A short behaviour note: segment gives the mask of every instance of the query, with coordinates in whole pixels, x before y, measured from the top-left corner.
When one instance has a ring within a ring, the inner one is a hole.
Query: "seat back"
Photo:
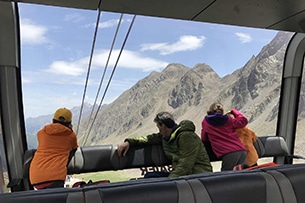
[[[83,188],[60,188],[35,191],[16,192],[0,194],[0,203],[21,203],[25,202],[38,203],[42,202],[47,203],[51,202],[62,203],[114,203],[118,202],[147,203],[163,202],[172,203],[196,203],[200,202],[209,203],[233,203],[240,202],[255,203],[259,202],[272,203],[292,203],[305,202],[305,195],[304,191],[305,185],[305,164],[287,165],[273,167],[256,169],[252,171],[230,171],[190,175],[177,178],[162,178],[144,179],[128,181],[91,186]]]
[[[271,203],[275,203],[282,202],[281,192],[278,187],[276,182],[271,176],[261,172],[243,172],[231,173],[233,172],[225,173],[222,172],[215,175],[198,177],[194,178],[190,177],[186,179],[190,185],[197,201],[195,202],[203,202],[224,203],[222,202],[231,203],[242,202],[253,203],[262,202]],[[202,201],[202,193],[209,194],[205,196],[206,201]]]
[[[255,142],[254,141],[254,146],[258,154],[259,158],[270,157],[275,157],[284,159],[285,157],[289,155],[288,148],[286,142],[283,137],[275,136],[259,136]],[[205,146],[211,161],[220,161],[220,159],[216,157],[209,142],[203,142]]]
[[[268,157],[278,157],[285,156],[289,155],[288,148],[286,142],[283,137],[277,136],[260,136],[262,137],[258,137],[258,138],[254,144],[255,147],[257,152],[258,152],[259,158]]]
[[[73,174],[103,171],[112,170],[116,170],[134,168],[156,166],[162,166],[170,164],[170,161],[166,157],[163,151],[162,146],[155,145],[142,147],[130,148],[126,156],[119,157],[117,153],[117,147],[110,145],[101,145],[99,146],[91,146],[79,147],[76,151],[74,155],[68,165],[68,173]]]
[[[264,172],[265,171],[274,177],[277,181],[282,192],[282,195],[286,203],[287,202],[292,203],[301,202],[305,202],[305,194],[304,190],[305,186],[305,164],[293,164],[289,165],[282,165],[278,167],[273,167],[264,169]]]
[[[118,170],[123,169],[144,167],[169,165],[170,161],[166,157],[163,151],[162,146],[157,145],[142,147],[131,148],[125,157],[119,157],[117,154],[117,147],[113,145],[101,145],[97,146],[90,146],[78,147],[73,156],[72,156],[68,165],[68,174],[75,174],[93,172],[112,170]],[[35,153],[37,149],[30,149],[25,152],[24,159],[24,166],[23,175],[24,179],[29,179],[29,170],[30,164]]]
[[[168,179],[144,179],[132,181],[117,183],[106,185],[102,185],[98,187],[84,188],[85,197],[85,202],[108,203],[122,203],[120,202],[129,203],[144,203],[142,202],[148,203],[165,202],[169,203],[173,202],[178,203],[179,193],[175,182]]]
[[[84,195],[81,189],[79,188],[69,188],[71,189],[65,188],[56,188],[52,189],[48,189],[35,191],[34,190],[18,192],[6,193],[0,194],[0,202],[3,203],[28,203],[26,202],[33,203],[55,203],[53,202],[60,203],[84,203]]]
[[[163,151],[162,145],[157,145],[141,147],[130,148],[126,156],[121,158],[117,154],[117,147],[113,145],[100,145],[98,146],[90,146],[78,147],[71,159],[68,165],[68,174],[74,174],[94,172],[112,170],[116,170],[133,168],[165,166],[171,164],[170,160],[167,159]],[[258,138],[254,145],[258,153],[260,158],[265,157],[284,157],[288,155],[288,149],[285,141],[282,137],[272,136],[263,136]],[[26,151],[24,158],[24,181],[28,183],[29,177],[29,166],[36,150],[32,149]],[[217,161],[217,158],[211,158],[211,161]],[[27,189],[32,189],[30,185],[28,185]],[[208,150],[210,157],[212,152]]]
[[[264,169],[258,169],[251,171],[232,171],[198,174],[169,179],[167,178],[146,179],[117,183],[89,188],[84,188],[85,197],[86,202],[109,203],[124,202],[141,203],[139,202],[152,203],[158,202],[177,203],[196,203],[200,202],[209,203],[233,203],[240,202],[255,203],[259,202],[272,203],[290,203],[305,202],[304,188],[305,180],[305,164],[300,165],[285,165]]]

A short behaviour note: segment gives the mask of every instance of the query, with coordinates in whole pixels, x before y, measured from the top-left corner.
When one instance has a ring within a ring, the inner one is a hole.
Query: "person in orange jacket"
[[[257,137],[254,131],[252,130],[247,126],[244,126],[246,127],[236,129],[237,135],[238,133],[239,138],[245,147],[246,147],[247,151],[246,163],[249,167],[256,166],[257,164],[258,158],[258,154],[253,144],[256,141]]]
[[[258,154],[255,148],[253,143],[257,140],[257,137],[254,131],[247,126],[246,126],[242,128],[237,128],[235,131],[237,132],[238,136],[242,143],[245,147],[247,151],[246,161],[247,167],[257,166],[258,156]],[[232,115],[231,112],[227,112],[227,114]]]
[[[34,188],[35,189],[55,188],[60,187],[64,187],[64,185],[67,173],[67,166],[70,152],[78,147],[77,137],[75,133],[72,129],[72,113],[69,109],[63,108],[59,108],[55,113],[53,119],[53,123],[44,126],[37,134],[38,142],[38,146],[32,161],[30,165],[30,181]]]

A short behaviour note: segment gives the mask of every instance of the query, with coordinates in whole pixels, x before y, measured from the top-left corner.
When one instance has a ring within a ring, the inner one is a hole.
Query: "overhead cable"
[[[123,43],[119,53],[118,57],[114,66],[113,70],[109,79],[103,95],[99,105],[92,122],[91,124],[88,132],[83,143],[83,145],[85,145],[88,137],[89,136],[93,125],[97,117],[99,111],[108,89],[113,76],[116,69],[121,55],[126,43],[131,30],[136,17],[136,15],[134,15],[128,30]]]
[[[91,120],[94,112],[95,106],[97,104],[97,100],[100,92],[101,87],[103,83],[107,68],[108,68],[108,66],[112,52],[115,42],[117,37],[118,31],[120,27],[123,15],[124,14],[121,14],[116,30],[112,43],[108,56],[104,69],[100,82],[97,93],[96,94],[95,100],[92,107],[89,119],[88,118],[88,122],[89,124]],[[87,128],[86,131],[88,130]]]
[[[99,9],[98,13],[96,23],[94,35],[92,44],[90,57],[89,60],[89,64],[88,66],[86,79],[85,84],[83,95],[81,106],[80,110],[79,117],[77,124],[76,134],[78,134],[79,127],[81,119],[81,117],[83,109],[85,99],[87,88],[90,72],[92,61],[94,51],[95,47],[95,45],[98,29],[100,18],[101,12]]]

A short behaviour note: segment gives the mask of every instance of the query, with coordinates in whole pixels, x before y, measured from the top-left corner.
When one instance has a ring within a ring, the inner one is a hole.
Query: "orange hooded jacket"
[[[247,127],[235,129],[237,133],[239,137],[239,138],[247,150],[247,154],[246,163],[248,166],[252,166],[257,163],[258,159],[258,155],[256,150],[253,144],[256,141],[257,137],[254,131],[252,131],[249,127],[245,126]]]
[[[38,141],[38,146],[37,150],[34,155],[33,159],[30,166],[30,181],[32,185],[44,182],[58,180],[65,180],[67,173],[67,167],[69,155],[71,150],[76,149],[78,146],[76,134],[69,128],[61,124],[57,123],[47,125],[37,133]]]

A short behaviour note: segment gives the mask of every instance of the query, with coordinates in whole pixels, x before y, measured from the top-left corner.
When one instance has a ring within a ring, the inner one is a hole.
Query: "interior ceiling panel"
[[[205,22],[211,22],[224,24],[239,25],[251,27],[266,28],[279,28],[283,29],[290,30],[300,31],[299,26],[295,26],[297,22],[286,23],[284,27],[283,26],[275,26],[278,24],[305,10],[305,1],[293,1],[293,4],[291,1],[277,0],[241,0],[229,1],[224,0],[220,1],[216,1],[208,8],[193,20]]]
[[[305,11],[302,12],[287,19],[280,22],[269,27],[270,29],[279,30],[284,30],[296,32],[300,32],[305,33]]]
[[[99,0],[15,0],[14,2],[30,3],[37,4],[46,5],[63,7],[72,8],[88,9],[93,10],[97,10],[99,2]],[[0,1],[4,1],[2,0],[0,0]],[[4,0],[6,1],[8,0]],[[14,0],[10,0],[12,1]]]
[[[299,32],[305,32],[305,0],[220,0],[101,0],[101,4],[100,9],[103,11],[151,16],[179,19],[234,25],[261,28]],[[86,9],[97,10],[99,5],[99,0],[14,0],[19,2],[39,4],[66,7]],[[1,1],[8,1],[6,0],[0,0]]]
[[[178,19],[191,20],[197,15],[204,9],[214,2],[214,0],[122,0],[102,0],[101,5],[101,9],[105,11],[111,11],[120,12],[124,11],[123,13],[135,14],[149,16],[154,16],[161,17]]]

